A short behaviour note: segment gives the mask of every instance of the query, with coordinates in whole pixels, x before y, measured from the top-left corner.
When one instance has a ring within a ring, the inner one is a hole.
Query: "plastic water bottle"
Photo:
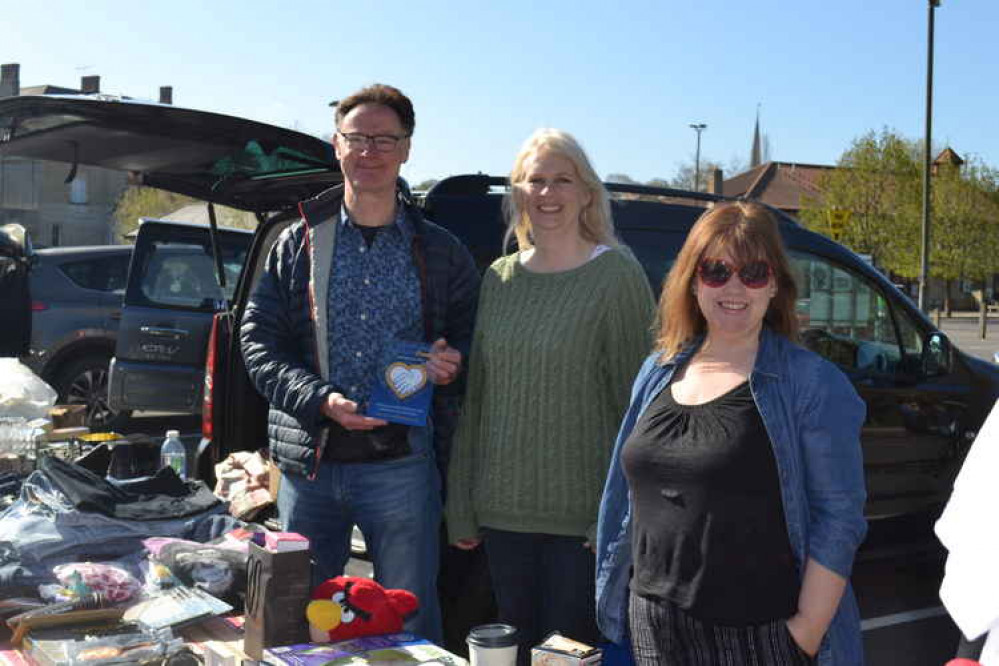
[[[185,481],[187,478],[187,461],[186,448],[180,438],[180,434],[178,430],[167,430],[166,437],[161,447],[161,466],[173,468],[179,477]]]

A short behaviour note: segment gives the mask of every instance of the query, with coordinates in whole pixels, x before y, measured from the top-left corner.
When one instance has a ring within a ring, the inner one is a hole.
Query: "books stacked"
[[[264,661],[275,666],[361,666],[417,664],[436,664],[442,666],[467,666],[465,660],[414,634],[400,633],[364,637],[333,643],[312,643],[270,648],[264,651]]]

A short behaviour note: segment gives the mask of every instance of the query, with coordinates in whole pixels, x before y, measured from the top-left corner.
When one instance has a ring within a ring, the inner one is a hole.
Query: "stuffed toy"
[[[404,619],[417,610],[418,602],[414,593],[400,589],[386,589],[371,579],[359,577],[340,576],[325,581],[314,590],[306,610],[310,631],[310,637],[313,642],[326,642],[346,640],[364,636],[398,632],[402,630]]]

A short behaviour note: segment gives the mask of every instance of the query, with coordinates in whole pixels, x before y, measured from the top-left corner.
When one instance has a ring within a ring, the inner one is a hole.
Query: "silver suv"
[[[58,392],[60,403],[87,404],[86,424],[94,429],[119,428],[129,415],[128,411],[112,409],[108,403],[108,372],[110,360],[114,355],[127,272],[133,249],[131,245],[116,246],[70,247],[35,250],[31,257],[30,280],[32,330],[29,356],[21,359]]]

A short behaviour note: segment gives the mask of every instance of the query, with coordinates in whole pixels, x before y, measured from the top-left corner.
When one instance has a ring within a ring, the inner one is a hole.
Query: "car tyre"
[[[127,410],[116,411],[110,407],[108,397],[110,356],[103,354],[89,354],[69,363],[59,372],[53,387],[57,391],[59,404],[86,404],[85,425],[93,431],[106,431],[120,429],[131,417],[131,412]]]

